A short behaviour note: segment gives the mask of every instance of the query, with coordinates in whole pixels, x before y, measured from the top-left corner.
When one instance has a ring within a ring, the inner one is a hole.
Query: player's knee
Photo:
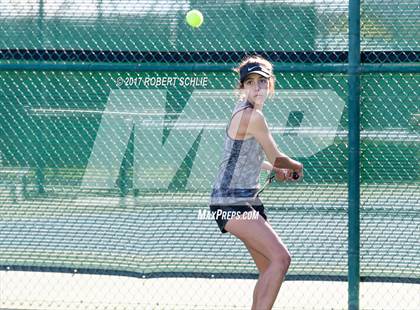
[[[271,261],[278,270],[279,268],[279,271],[284,273],[287,272],[288,269],[291,263],[291,257],[290,253],[286,250],[285,249],[281,249],[277,251],[276,251],[273,256]]]

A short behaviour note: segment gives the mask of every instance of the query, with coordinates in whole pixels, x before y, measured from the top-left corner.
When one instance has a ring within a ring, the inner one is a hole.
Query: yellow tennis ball
[[[203,16],[201,12],[199,10],[193,9],[194,10],[190,10],[186,15],[186,20],[187,24],[194,28],[196,28],[200,27],[203,22]]]

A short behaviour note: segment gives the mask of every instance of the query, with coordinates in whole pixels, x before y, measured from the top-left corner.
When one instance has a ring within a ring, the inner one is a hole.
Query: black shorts
[[[222,216],[216,216],[216,214],[220,209],[219,214],[223,211],[227,212],[231,212],[231,214],[240,214],[245,212],[256,211],[267,221],[267,217],[264,211],[264,207],[262,203],[256,204],[256,205],[249,203],[235,205],[231,204],[225,205],[210,205],[209,207],[211,212],[215,215],[214,217],[221,232],[224,233],[228,232],[224,228],[229,220],[230,219]]]

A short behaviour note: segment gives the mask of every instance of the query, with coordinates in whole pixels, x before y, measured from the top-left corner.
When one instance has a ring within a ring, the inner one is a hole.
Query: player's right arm
[[[275,141],[271,134],[264,116],[259,110],[254,110],[251,117],[251,120],[248,127],[248,133],[255,137],[258,142],[260,143],[269,162],[275,167],[283,169],[290,169],[297,172],[302,173],[303,165],[299,162],[292,159],[283,153],[279,151]]]

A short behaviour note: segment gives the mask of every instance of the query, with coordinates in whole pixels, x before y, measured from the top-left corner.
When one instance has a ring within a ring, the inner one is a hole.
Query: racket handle
[[[294,180],[298,180],[300,177],[299,173],[294,171],[292,174],[292,179]]]

